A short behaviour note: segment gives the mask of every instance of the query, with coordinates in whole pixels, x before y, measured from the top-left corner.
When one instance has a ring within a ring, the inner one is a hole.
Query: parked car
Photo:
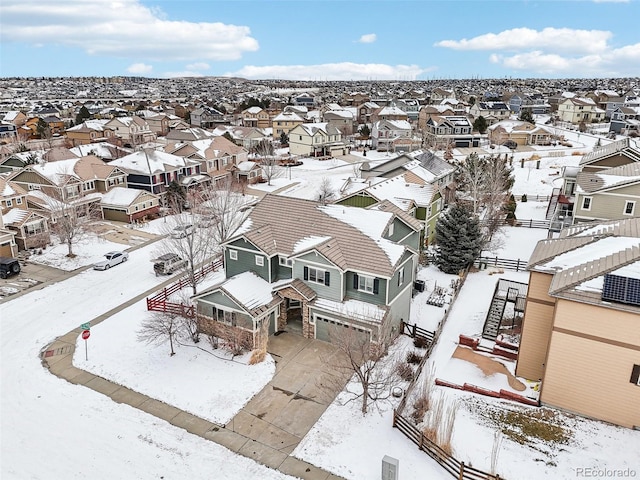
[[[4,279],[12,275],[16,275],[20,273],[21,269],[19,262],[17,259],[9,257],[0,257],[0,278]]]
[[[175,239],[179,239],[187,237],[189,235],[193,234],[194,230],[194,226],[191,224],[183,224],[175,227],[171,232],[171,237]]]
[[[128,258],[128,253],[123,251],[112,251],[104,255],[105,260],[98,262],[93,265],[93,270],[106,270],[121,263],[127,262]]]
[[[188,265],[187,260],[183,260],[180,256],[174,253],[168,253],[162,255],[154,260],[154,272],[156,276],[161,275],[169,275]]]
[[[512,140],[509,140],[505,142],[504,141],[503,145],[512,150],[513,150],[517,149],[517,145],[518,146],[516,142]]]

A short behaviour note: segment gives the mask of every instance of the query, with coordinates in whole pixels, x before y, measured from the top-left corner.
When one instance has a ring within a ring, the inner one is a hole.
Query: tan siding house
[[[530,280],[517,365],[516,374],[532,380],[541,380],[540,401],[544,404],[630,428],[640,426],[640,285],[640,217],[595,223],[578,224],[563,230],[559,238],[539,241],[529,261]]]

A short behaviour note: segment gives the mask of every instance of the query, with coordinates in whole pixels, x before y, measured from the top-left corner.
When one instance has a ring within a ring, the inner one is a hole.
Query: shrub
[[[428,344],[428,342],[426,338],[422,337],[415,337],[413,341],[414,346],[417,348],[427,348]]]
[[[399,362],[396,366],[396,372],[402,379],[406,381],[410,381],[413,380],[414,374],[413,370],[410,365],[406,364],[408,363]]]
[[[413,411],[411,415],[412,420],[417,424],[421,423],[424,419],[425,415],[429,409],[429,396],[422,395],[417,398],[413,404]]]
[[[418,364],[422,360],[422,356],[417,353],[418,352],[413,351],[407,353],[407,357],[406,359],[407,363],[412,364]]]

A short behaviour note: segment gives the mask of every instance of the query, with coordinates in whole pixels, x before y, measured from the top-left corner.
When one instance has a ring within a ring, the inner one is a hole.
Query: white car
[[[123,251],[112,251],[105,254],[105,260],[94,264],[93,267],[94,270],[107,270],[111,267],[127,261],[129,256],[127,252]]]
[[[190,235],[194,232],[194,226],[191,224],[183,224],[175,227],[171,232],[171,237],[175,239],[179,239],[184,238]]]

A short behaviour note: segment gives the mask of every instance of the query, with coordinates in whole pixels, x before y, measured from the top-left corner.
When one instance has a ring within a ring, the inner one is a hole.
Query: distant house
[[[412,128],[410,123],[406,120],[381,120],[374,123],[371,132],[372,147],[379,151],[408,151],[413,150],[414,144],[412,136]],[[415,144],[416,149],[419,145],[419,142]]]
[[[18,246],[15,240],[16,232],[6,228],[3,222],[3,216],[4,215],[0,214],[0,256],[12,258],[16,258],[18,254]]]
[[[316,104],[316,99],[314,95],[306,92],[291,96],[291,103],[295,106],[301,106],[306,107],[310,109],[314,108]]]
[[[26,210],[19,208],[13,208],[2,214],[2,223],[5,229],[9,230],[11,235],[15,238],[15,242],[19,250],[28,250],[34,248],[42,248],[47,246],[50,241],[49,227],[47,218],[43,215],[30,210]],[[5,236],[5,244],[7,240]]]
[[[212,107],[203,106],[190,112],[190,121],[192,126],[203,128],[213,128],[217,125],[225,122],[224,114]]]
[[[484,117],[488,125],[490,125],[509,118],[511,112],[507,104],[503,102],[484,102],[476,102],[470,109],[469,113],[476,119],[481,116]]]
[[[251,127],[258,128],[262,129],[271,127],[271,120],[267,111],[257,106],[253,106],[246,109],[241,113],[242,126],[247,127]]]
[[[421,107],[418,113],[418,129],[423,132],[426,128],[426,123],[431,117],[438,116],[451,116],[455,115],[453,108],[449,104],[445,105],[425,105]]]
[[[323,121],[334,127],[340,131],[344,137],[351,136],[354,131],[354,115],[350,110],[344,109],[333,109],[323,113]]]
[[[387,120],[408,121],[408,116],[406,112],[400,108],[394,105],[382,107],[374,111],[371,117],[371,121],[375,123],[382,120]]]
[[[444,99],[449,98],[455,99],[456,97],[454,90],[449,90],[438,87],[432,90],[430,96],[430,104],[440,104]]]
[[[114,136],[121,138],[125,145],[134,146],[140,145],[155,140],[156,136],[152,131],[148,123],[140,117],[134,116],[117,117],[110,120],[104,125],[104,129],[110,129],[114,131]]]
[[[214,333],[229,329],[243,336],[252,348],[265,348],[270,336],[279,331],[297,332],[305,337],[328,341],[348,327],[364,340],[373,343],[380,342],[383,331],[389,329],[397,336],[401,322],[408,319],[419,239],[419,227],[412,218],[397,210],[393,212],[333,205],[324,206],[312,201],[268,194],[251,211],[245,222],[233,236],[223,244],[226,280],[195,296],[197,316],[201,330]],[[291,218],[304,218],[306,222],[290,222]]]
[[[18,110],[12,110],[5,113],[1,120],[5,122],[11,123],[17,127],[20,127],[26,123],[27,117],[24,113]]]
[[[518,146],[531,145],[550,145],[554,138],[553,133],[546,128],[532,124],[528,122],[516,120],[503,120],[488,127],[488,138],[492,144],[501,145],[508,141],[514,141]]]
[[[272,121],[272,126],[273,136],[274,140],[279,140],[282,134],[288,135],[291,130],[298,125],[303,124],[305,121],[301,116],[294,112],[288,111],[290,112],[283,112],[275,116]]]
[[[345,143],[342,139],[342,134],[337,128],[333,127],[327,123],[305,123],[295,127],[290,131],[289,140],[289,147],[291,155],[310,156],[335,156],[347,154],[347,147]]]
[[[357,106],[357,124],[371,124],[374,112],[382,108],[377,104],[371,101],[367,101]]]
[[[557,115],[560,120],[576,124],[585,123],[600,122],[604,121],[605,111],[599,108],[592,99],[581,97],[574,97],[570,98],[566,98],[558,103],[558,108]]]
[[[542,404],[631,428],[640,427],[640,322],[640,217],[579,224],[563,230],[559,238],[539,241],[529,260],[529,283],[516,368],[516,376],[541,382],[540,399]]]
[[[114,136],[116,131],[104,127],[110,121],[106,120],[87,120],[82,123],[73,127],[68,128],[65,132],[65,135],[74,147],[80,145],[84,145],[104,141]]]
[[[254,148],[259,143],[264,140],[271,140],[270,136],[263,130],[255,127],[230,126],[228,125],[218,125],[213,132],[215,136],[229,136],[232,141],[237,145],[247,150]]]
[[[635,134],[640,136],[640,106],[626,106],[622,105],[617,107],[612,111],[609,131],[618,134],[628,135],[631,134]]]
[[[180,182],[186,177],[199,176],[201,165],[199,161],[151,149],[144,149],[112,161],[108,165],[117,167],[127,173],[127,183],[129,187],[143,190],[160,195],[165,193],[167,188],[172,181]]]
[[[469,119],[465,116],[445,116],[443,117],[433,116],[426,121],[425,128],[425,138],[427,142],[435,147],[441,147],[445,148],[450,145],[464,148],[475,147],[479,146],[481,136],[473,134],[473,127]]]

